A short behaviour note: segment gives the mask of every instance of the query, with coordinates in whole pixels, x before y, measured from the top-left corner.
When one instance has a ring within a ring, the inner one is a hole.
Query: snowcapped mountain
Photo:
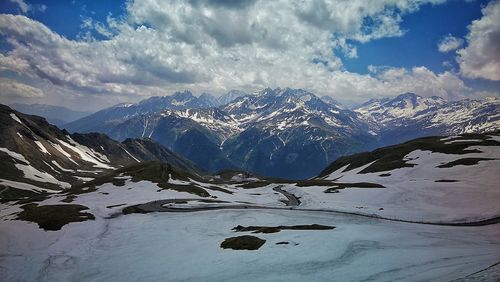
[[[200,171],[196,166],[173,153],[152,140],[140,140],[128,139],[121,143],[113,140],[101,133],[79,134],[71,134],[50,124],[44,118],[22,114],[6,106],[0,105],[0,133],[2,137],[0,141],[0,185],[27,191],[40,191],[53,192],[89,181],[100,175],[123,166],[152,160],[163,161],[189,171]]]
[[[123,103],[104,109],[93,114],[64,125],[64,127],[71,132],[105,132],[116,125],[126,120],[137,116],[155,113],[167,109],[179,110],[184,109],[195,109],[215,107],[229,102],[233,99],[245,93],[233,90],[222,96],[217,98],[208,93],[203,93],[198,97],[194,96],[191,92],[186,90],[181,92],[176,92],[169,96],[154,96],[136,103]]]
[[[387,99],[372,100],[354,109],[370,126],[371,130],[379,135],[382,144],[394,144],[422,136],[459,134],[477,132],[486,132],[500,129],[500,100],[496,98],[488,98],[481,100],[472,100],[468,99],[448,102],[438,97],[425,98],[412,93],[407,93],[398,96],[393,99]]]
[[[151,114],[137,116],[127,120],[106,131],[109,136],[117,140],[123,140],[127,138],[138,138],[149,137],[184,157],[192,161],[207,170],[213,172],[223,169],[238,168],[223,155],[221,145],[227,138],[240,130],[237,122],[220,109],[216,108],[198,108],[200,109],[165,110]]]
[[[42,104],[26,104],[16,103],[9,106],[16,110],[27,114],[40,116],[45,118],[51,123],[57,126],[61,126],[65,124],[76,120],[82,118],[91,114],[91,112],[74,111],[65,107]]]
[[[222,106],[227,104],[231,102],[237,98],[240,97],[248,95],[248,94],[242,91],[236,90],[230,90],[230,91],[216,99],[219,106]]]
[[[256,95],[243,96],[223,107],[231,117],[240,122],[241,132],[227,140],[223,145],[224,150],[231,161],[246,170],[254,171],[259,174],[287,178],[306,178],[312,176],[327,164],[339,156],[374,146],[375,139],[366,131],[367,125],[350,111],[343,110],[324,102],[312,93],[299,89],[265,89]]]
[[[369,121],[381,127],[388,126],[393,126],[400,125],[403,120],[412,118],[419,113],[438,108],[446,104],[445,100],[439,97],[424,98],[413,93],[404,93],[392,99],[388,98],[371,100],[354,109],[355,111],[359,113]]]
[[[206,108],[174,110],[170,109],[150,114],[139,115],[129,119],[104,132],[116,139],[150,137],[211,172],[223,169],[237,168],[275,177],[302,178],[312,176],[337,157],[344,154],[374,147],[375,138],[367,133],[367,125],[351,111],[341,109],[326,103],[310,92],[298,89],[264,89],[255,95],[242,96],[219,108]]]
[[[341,109],[346,109],[346,107],[344,106],[339,102],[330,96],[326,95],[325,95],[320,98],[326,103],[329,104]]]
[[[305,178],[313,176],[329,163],[340,156],[400,142],[423,136],[457,134],[468,132],[485,132],[500,128],[499,99],[471,100],[448,102],[438,97],[425,98],[412,93],[406,93],[393,98],[371,100],[353,110],[346,109],[330,98],[322,98],[302,89],[279,88],[273,89],[267,88],[252,95],[246,95],[242,92],[232,91],[217,99],[206,93],[197,98],[189,92],[178,92],[171,96],[150,98],[135,104],[120,105],[101,111],[67,126],[72,129],[84,128],[83,132],[95,131],[104,133],[118,140],[149,137],[211,172],[222,169],[235,168],[252,171],[258,174],[289,178]]]

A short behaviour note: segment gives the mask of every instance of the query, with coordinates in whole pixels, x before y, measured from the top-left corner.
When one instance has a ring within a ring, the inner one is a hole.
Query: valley
[[[67,133],[35,117],[2,108],[3,131],[15,132],[12,139],[4,138],[0,154],[3,166],[19,173],[3,174],[0,196],[0,248],[2,276],[9,280],[50,281],[119,279],[130,280],[160,280],[166,277],[170,280],[229,280],[235,277],[243,281],[273,281],[302,276],[315,280],[328,280],[332,277],[344,281],[375,280],[453,280],[479,274],[491,278],[499,276],[495,266],[499,257],[500,189],[500,135],[499,131],[415,139],[401,144],[339,158],[312,179],[290,180],[255,175],[248,172],[229,170],[211,174],[156,143],[145,138],[118,143],[104,135]],[[125,270],[119,265],[134,265]],[[24,270],[29,263],[30,271]]]

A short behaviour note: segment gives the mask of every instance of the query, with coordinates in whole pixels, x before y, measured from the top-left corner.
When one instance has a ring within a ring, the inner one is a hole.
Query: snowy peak
[[[392,99],[385,99],[371,100],[354,110],[367,118],[370,118],[377,122],[384,124],[399,118],[411,118],[420,112],[425,111],[439,107],[447,103],[442,98],[436,97],[425,98],[413,93],[404,93]]]
[[[236,98],[248,95],[248,94],[242,91],[236,90],[230,90],[230,91],[223,95],[218,98],[217,97],[217,101],[218,105],[223,106],[235,100]]]

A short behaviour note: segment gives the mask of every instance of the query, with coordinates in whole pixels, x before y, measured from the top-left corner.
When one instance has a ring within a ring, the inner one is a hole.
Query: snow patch
[[[47,151],[47,150],[40,141],[34,141],[35,144],[39,147],[40,151],[46,154],[52,155],[50,153],[50,152]]]
[[[19,117],[13,113],[10,114],[10,115],[12,119],[24,126],[26,125],[19,119]]]
[[[59,193],[59,191],[38,187],[33,185],[21,182],[12,181],[10,180],[0,179],[0,185],[4,185],[10,187],[18,189],[32,191],[34,192],[43,191],[51,193]]]
[[[26,164],[30,164],[29,163],[24,156],[20,154],[9,150],[10,149],[4,148],[0,148],[0,152],[1,151],[8,154],[11,157],[17,160]]]

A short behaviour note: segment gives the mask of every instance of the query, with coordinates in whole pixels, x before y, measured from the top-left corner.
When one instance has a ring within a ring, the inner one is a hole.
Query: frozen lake
[[[485,268],[497,262],[500,257],[500,224],[478,227],[448,227],[403,223],[328,213],[296,211],[234,211],[223,210],[188,213],[159,213],[126,215],[109,220],[99,220],[67,225],[59,232],[46,232],[37,228],[35,224],[20,222],[2,222],[0,229],[2,247],[1,273],[3,277],[43,281],[181,281],[248,281],[252,280],[265,281],[339,281],[402,280],[406,281],[447,280],[462,277]],[[310,224],[335,225],[333,230],[316,231],[312,230],[300,231],[287,230],[271,234],[252,234],[267,241],[260,249],[253,251],[242,251],[222,249],[219,245],[225,238],[252,233],[246,232],[235,232],[230,229],[238,225],[263,225],[268,226]],[[275,245],[282,241],[290,242],[286,245]]]

